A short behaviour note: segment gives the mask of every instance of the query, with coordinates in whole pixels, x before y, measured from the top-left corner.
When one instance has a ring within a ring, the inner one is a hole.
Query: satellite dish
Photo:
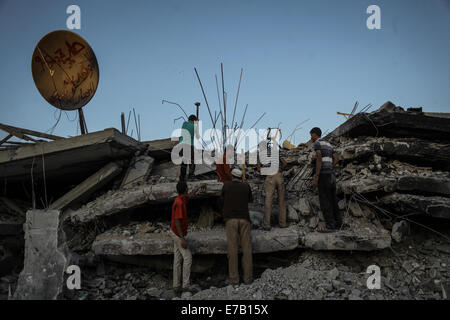
[[[59,109],[64,110],[73,110],[78,109],[80,113],[80,120],[82,120],[82,112],[81,108],[87,104],[94,95],[98,86],[99,76],[99,70],[97,60],[93,51],[89,44],[80,36],[76,33],[64,30],[58,30],[49,33],[42,38],[37,45],[33,53],[31,66],[33,78],[37,89],[47,102]]]

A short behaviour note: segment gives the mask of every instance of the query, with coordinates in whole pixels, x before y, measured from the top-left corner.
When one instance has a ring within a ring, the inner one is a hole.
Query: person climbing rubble
[[[181,136],[179,142],[181,144],[187,144],[186,149],[190,148],[190,162],[189,159],[189,155],[184,153],[185,148],[183,148],[181,154],[183,158],[183,162],[181,163],[181,167],[180,172],[179,181],[186,181],[187,162],[189,165],[189,178],[193,177],[195,169],[194,156],[195,151],[194,144],[194,137],[199,140],[200,136],[198,130],[198,117],[192,114],[188,117],[188,121],[184,122],[181,129]]]
[[[185,181],[179,181],[176,186],[178,195],[174,201],[172,208],[171,230],[170,235],[174,242],[173,282],[173,289],[176,294],[179,294],[183,291],[190,291],[190,274],[192,262],[192,255],[189,249],[185,238],[187,234],[188,224],[187,204],[190,198],[196,194],[201,189],[207,185],[203,183],[199,184],[192,192],[188,194],[188,188]],[[181,284],[181,276],[182,278],[182,287]]]
[[[322,232],[330,232],[343,227],[343,221],[339,210],[336,192],[336,180],[334,170],[334,168],[339,161],[339,157],[329,142],[321,139],[322,132],[320,128],[315,127],[310,130],[311,139],[314,144],[315,156],[315,174],[312,183],[313,187],[318,186],[320,207],[324,217],[327,228],[319,229]]]
[[[227,242],[228,261],[229,271],[229,282],[233,285],[239,285],[238,256],[238,244],[241,243],[243,255],[242,261],[243,273],[243,280],[245,284],[250,284],[253,280],[252,244],[251,243],[251,226],[248,205],[249,202],[253,202],[253,197],[251,188],[245,179],[243,172],[236,168],[231,171],[232,175],[232,181],[226,181],[223,186],[221,196],[223,203],[223,215],[225,223]]]
[[[265,191],[265,200],[264,221],[263,226],[264,230],[269,231],[271,228],[272,201],[275,188],[277,189],[279,201],[279,213],[278,218],[280,227],[284,228],[288,227],[286,220],[286,214],[285,191],[284,179],[281,171],[287,166],[287,162],[279,156],[279,144],[273,139],[271,148],[269,145],[269,140],[264,140],[259,143],[257,170],[262,175],[266,175],[264,187]]]

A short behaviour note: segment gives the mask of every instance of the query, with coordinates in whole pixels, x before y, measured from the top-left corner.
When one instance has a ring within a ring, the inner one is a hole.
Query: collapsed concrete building
[[[139,142],[115,129],[106,129],[99,132],[8,148],[0,152],[0,276],[21,272],[11,294],[16,299],[39,298],[53,299],[62,297],[66,269],[70,264],[85,265],[114,261],[118,263],[153,266],[173,254],[173,244],[168,234],[171,213],[170,208],[176,192],[179,168],[170,161],[171,150],[177,142],[167,139],[145,142]],[[417,215],[438,219],[450,220],[450,116],[446,114],[427,113],[419,109],[404,109],[388,102],[374,112],[356,114],[325,137],[336,149],[342,160],[336,170],[339,204],[345,221],[351,228],[330,233],[316,232],[324,224],[317,193],[312,187],[311,144],[304,144],[292,149],[281,149],[281,155],[289,164],[284,173],[289,228],[283,229],[274,227],[269,232],[262,229],[264,206],[264,178],[257,173],[256,166],[247,166],[248,180],[254,195],[254,202],[250,206],[253,252],[257,254],[288,252],[299,249],[333,251],[372,251],[390,248],[393,241],[400,242],[408,228],[405,222]],[[214,166],[199,165],[192,180],[188,184],[190,189],[203,182],[207,185],[189,204],[190,223],[188,239],[195,261],[203,261],[196,266],[199,271],[214,267],[214,256],[226,255],[226,235],[218,204],[222,183],[218,182]],[[278,205],[273,205],[273,220],[277,219]]]

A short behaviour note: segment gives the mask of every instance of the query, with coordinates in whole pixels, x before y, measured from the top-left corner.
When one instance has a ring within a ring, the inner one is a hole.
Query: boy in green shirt
[[[191,152],[191,156],[190,154],[191,161],[189,173],[189,177],[193,177],[195,169],[194,158],[194,134],[198,139],[199,135],[195,129],[195,125],[198,120],[195,115],[190,115],[187,122],[186,120],[182,126],[182,134],[179,141],[180,144],[186,144],[190,146]],[[184,160],[181,165],[179,181],[186,181],[186,175],[187,165]]]

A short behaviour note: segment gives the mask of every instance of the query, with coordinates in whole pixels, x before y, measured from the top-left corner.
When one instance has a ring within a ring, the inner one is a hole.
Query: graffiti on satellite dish
[[[46,101],[57,108],[64,110],[72,110],[79,109],[86,105],[95,94],[98,85],[99,77],[99,70],[97,60],[92,49],[86,41],[76,33],[65,30],[57,30],[49,33],[42,38],[37,45],[33,53],[32,62],[32,75],[37,88]]]

